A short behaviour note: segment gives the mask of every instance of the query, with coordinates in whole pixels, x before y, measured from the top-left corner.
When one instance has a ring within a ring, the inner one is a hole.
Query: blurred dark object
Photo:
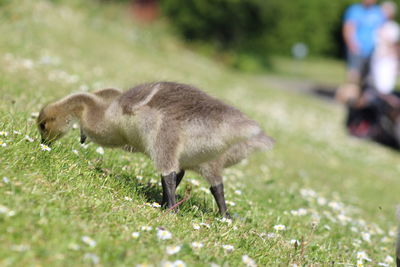
[[[348,113],[346,121],[347,129],[350,135],[360,138],[371,140],[398,150],[400,149],[400,93],[394,93],[389,95],[376,95],[365,104],[360,107],[353,105],[348,105]]]
[[[157,0],[133,0],[132,3],[133,14],[138,21],[145,23],[149,23],[154,21],[159,15],[159,4]]]

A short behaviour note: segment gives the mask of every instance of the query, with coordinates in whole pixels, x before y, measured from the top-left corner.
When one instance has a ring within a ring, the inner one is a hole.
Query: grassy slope
[[[0,148],[0,178],[9,177],[0,182],[0,266],[25,266],[29,265],[74,266],[95,263],[106,266],[123,266],[149,262],[157,266],[163,261],[180,259],[190,266],[202,266],[211,262],[234,267],[242,264],[241,256],[247,254],[261,266],[293,263],[313,265],[326,265],[332,262],[355,264],[357,251],[366,251],[374,263],[381,262],[393,252],[394,208],[398,198],[399,155],[381,147],[349,138],[342,132],[343,111],[338,107],[299,95],[275,90],[265,83],[265,79],[233,72],[184,48],[181,44],[165,33],[164,27],[139,28],[115,8],[91,8],[54,5],[42,0],[25,1],[0,8],[0,119],[0,130],[9,132],[0,139],[8,145]],[[272,152],[256,155],[242,164],[225,172],[227,199],[236,203],[230,210],[241,218],[229,225],[217,220],[216,207],[210,194],[201,190],[208,185],[192,172],[188,174],[179,191],[181,197],[191,189],[191,199],[183,204],[178,215],[168,215],[156,208],[145,206],[146,202],[160,201],[158,175],[149,161],[142,156],[106,149],[104,156],[96,153],[97,146],[92,144],[85,150],[77,142],[78,134],[75,130],[47,152],[40,150],[37,131],[30,116],[48,101],[85,88],[94,89],[112,86],[126,88],[144,81],[173,80],[194,84],[238,107],[262,124],[265,130],[279,142]],[[172,233],[172,240],[158,241],[155,227],[164,227]],[[171,257],[164,252],[167,245],[183,245],[181,251]],[[91,248],[80,239],[88,235],[98,243]],[[212,227],[193,230],[192,223],[206,222]],[[204,247],[196,250],[189,247],[192,241],[204,242]],[[304,240],[304,244],[297,249],[289,242],[293,239]],[[222,249],[223,244],[233,245],[235,249],[230,255]],[[277,233],[272,226],[283,223],[288,229]],[[295,216],[291,211],[303,208],[308,212],[303,216]],[[145,225],[154,226],[151,232],[141,232],[140,228]],[[142,233],[138,239],[132,239],[131,232]],[[25,135],[35,138],[34,142],[25,141]],[[190,183],[191,178],[200,182],[200,186]],[[234,190],[242,190],[239,196]]]

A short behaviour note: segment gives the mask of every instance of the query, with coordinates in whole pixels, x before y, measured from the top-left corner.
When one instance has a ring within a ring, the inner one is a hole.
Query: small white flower
[[[156,179],[152,178],[151,178],[149,182],[151,184],[157,184],[158,181]]]
[[[127,201],[132,201],[132,198],[131,198],[127,196],[126,196],[123,198]]]
[[[378,266],[389,267],[389,264],[387,263],[381,263],[381,262],[377,264]]]
[[[232,201],[226,201],[226,204],[230,206],[236,206],[236,203]]]
[[[209,189],[208,189],[204,187],[200,187],[199,190],[205,192],[205,193],[209,193]]]
[[[92,248],[96,246],[96,244],[97,244],[95,240],[94,240],[88,236],[82,236],[81,240],[90,247],[92,247]]]
[[[232,223],[232,219],[229,219],[225,217],[221,218],[223,219],[216,219],[221,222],[226,223],[229,225]]]
[[[150,226],[142,226],[141,229],[141,231],[151,231],[153,228]]]
[[[27,69],[32,69],[34,65],[33,61],[30,59],[23,59],[21,62],[22,67],[26,68]]]
[[[140,234],[139,232],[133,232],[131,235],[132,238],[135,239],[139,238]]]
[[[4,131],[0,131],[0,136],[4,136],[4,137],[8,136],[8,132]]]
[[[143,178],[142,176],[136,176],[136,179],[140,181],[144,179]]]
[[[234,246],[230,245],[224,245],[222,246],[225,251],[229,253],[233,251],[234,250]]]
[[[369,257],[368,259],[368,254],[367,256],[366,252],[362,251],[358,252],[357,253],[357,259],[362,260],[360,261],[365,260],[370,262],[372,261]]]
[[[104,149],[102,147],[98,147],[96,150],[97,153],[101,155],[104,155]]]
[[[200,230],[200,225],[196,223],[192,224],[194,230]]]
[[[14,130],[13,133],[17,135],[21,134],[22,133],[16,130]]]
[[[327,200],[326,199],[322,197],[318,197],[317,199],[317,203],[321,206],[325,206],[327,204]]]
[[[1,140],[0,141],[0,146],[2,147],[6,147],[7,145],[7,143],[6,143]]]
[[[72,125],[73,130],[74,129],[78,129],[79,128],[79,124],[75,123]]]
[[[388,257],[387,255],[384,261],[389,264],[394,263],[394,261],[393,257],[392,257],[388,255]]]
[[[34,139],[27,135],[25,135],[24,139],[28,141],[29,142],[33,142],[34,140]]]
[[[181,260],[176,260],[174,263],[174,267],[186,267],[186,264]]]
[[[200,184],[200,182],[194,179],[190,179],[189,182],[195,186],[199,186]]]
[[[73,149],[72,152],[77,155],[80,153],[75,149]]]
[[[254,260],[247,255],[243,255],[242,258],[242,262],[247,266],[252,267],[256,267],[257,265]]]
[[[84,149],[86,149],[90,146],[87,144],[80,144],[80,146]]]
[[[357,260],[357,265],[355,266],[359,267],[363,267],[364,265],[362,260]]]
[[[238,195],[242,195],[242,191],[240,190],[235,190],[234,193]]]
[[[40,144],[41,149],[44,151],[51,151],[51,148],[49,146],[42,144]]]
[[[175,246],[167,246],[166,249],[166,253],[169,255],[173,255],[177,253],[181,250],[181,246],[177,245],[173,245]]]
[[[370,233],[364,232],[362,232],[361,235],[363,240],[369,243],[371,242],[371,237]]]
[[[38,118],[39,114],[39,112],[32,112],[31,114],[31,118]]]
[[[99,264],[100,260],[98,256],[96,254],[90,253],[85,253],[84,256],[84,260],[90,261],[95,265]]]
[[[204,245],[204,244],[200,242],[192,242],[191,245],[192,248],[195,249],[199,249],[205,246]]]
[[[172,238],[172,234],[168,231],[166,230],[158,229],[157,233],[157,237],[161,240],[167,240]]]
[[[3,177],[2,181],[6,184],[8,184],[10,181],[8,177]]]
[[[156,208],[160,208],[161,206],[159,203],[155,202],[154,201],[151,205],[151,207]]]
[[[284,225],[275,225],[274,228],[276,231],[282,231],[286,230],[286,226]]]

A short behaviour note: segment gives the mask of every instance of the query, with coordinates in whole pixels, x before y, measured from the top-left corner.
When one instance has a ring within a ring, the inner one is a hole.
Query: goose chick
[[[97,91],[96,91],[92,93],[102,99],[102,101],[106,104],[111,104],[111,103],[114,99],[122,94],[122,91],[118,89],[112,88],[108,88],[104,89],[101,89]],[[82,128],[80,130],[80,143],[83,144],[84,144],[87,138],[87,137]]]
[[[169,209],[176,206],[175,191],[184,174],[184,170],[192,170],[197,172],[205,178],[211,185],[210,190],[216,200],[220,213],[224,216],[228,216],[224,195],[222,176],[223,169],[237,163],[256,150],[266,150],[272,148],[274,140],[266,135],[255,121],[249,119],[237,109],[224,103],[189,85],[169,82],[159,82],[139,85],[123,93],[108,104],[95,94],[83,93],[70,95],[43,108],[38,116],[38,125],[43,141],[50,142],[62,137],[69,129],[72,121],[78,120],[82,129],[94,142],[106,147],[130,147],[134,151],[144,153],[153,160],[156,168],[161,174],[161,178],[163,190],[163,200]]]

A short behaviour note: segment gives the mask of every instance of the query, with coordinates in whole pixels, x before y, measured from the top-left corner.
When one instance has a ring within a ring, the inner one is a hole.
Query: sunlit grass
[[[14,2],[0,8],[0,141],[0,266],[79,266],[83,265],[130,266],[147,263],[156,266],[178,265],[184,263],[188,266],[209,266],[213,263],[227,266],[254,265],[263,266],[292,265],[327,266],[333,263],[354,265],[359,261],[372,265],[383,263],[391,265],[396,224],[394,214],[400,183],[399,155],[382,147],[350,138],[344,132],[342,127],[343,111],[340,107],[297,94],[276,90],[262,78],[229,70],[207,58],[197,55],[171,36],[163,24],[140,28],[117,6],[106,7],[57,4],[39,0]],[[206,182],[194,173],[188,173],[178,191],[178,199],[189,198],[181,206],[178,214],[167,213],[158,207],[161,197],[160,179],[151,162],[143,156],[116,150],[104,149],[104,153],[94,144],[82,147],[79,143],[79,133],[76,129],[49,149],[40,145],[34,118],[43,104],[72,92],[111,87],[128,88],[139,83],[158,80],[178,81],[193,84],[237,107],[262,124],[266,132],[277,140],[276,148],[268,153],[255,155],[241,164],[226,171],[224,175],[228,205],[235,219],[231,221],[221,220]],[[332,63],[307,64],[307,77]],[[288,70],[288,79],[298,75]]]

